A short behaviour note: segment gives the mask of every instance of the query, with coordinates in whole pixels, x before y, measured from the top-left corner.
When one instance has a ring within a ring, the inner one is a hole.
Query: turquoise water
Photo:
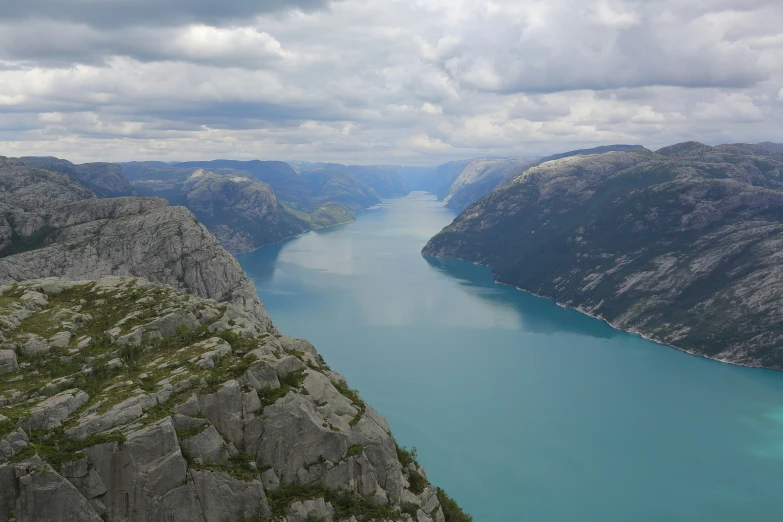
[[[613,329],[602,322],[494,282],[488,269],[457,261],[424,259],[419,252],[427,240],[455,216],[428,194],[416,193],[361,213],[353,223],[309,234],[241,256],[239,261],[254,281],[275,323],[285,333],[311,340],[324,356],[388,420],[397,439],[406,446],[415,445],[431,480],[448,491],[478,522],[697,521],[783,521],[783,373],[735,367],[691,356]]]

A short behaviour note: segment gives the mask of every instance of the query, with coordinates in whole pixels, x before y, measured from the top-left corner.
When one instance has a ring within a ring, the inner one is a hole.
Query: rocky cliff
[[[689,352],[737,364],[783,369],[783,267],[779,253],[783,239],[783,158],[769,147],[739,144],[714,147],[688,142],[652,152],[644,149],[559,159],[529,169],[511,183],[468,207],[454,222],[431,240],[422,252],[427,255],[454,257],[491,266],[499,280],[603,318],[616,327],[638,333]]]
[[[234,174],[221,175],[197,169],[180,183],[168,183],[158,180],[144,180],[134,182],[140,193],[148,195],[160,195],[173,203],[185,205],[215,236],[223,247],[232,253],[246,252],[271,243],[275,243],[311,228],[311,223],[290,213],[278,201],[272,189],[267,184]]]
[[[76,165],[66,160],[53,157],[24,157],[20,160],[27,166],[68,175],[101,197],[115,197],[133,195],[134,190],[124,175],[122,169],[119,165],[110,163],[88,163]]]
[[[469,205],[492,191],[504,178],[512,173],[520,173],[526,168],[536,163],[537,157],[514,157],[512,158],[477,158],[468,162],[450,186],[447,193],[443,199],[448,207],[461,212]]]
[[[252,284],[235,260],[195,218],[191,212],[181,207],[170,207],[165,200],[157,198],[124,198],[98,199],[89,191],[63,175],[25,167],[20,161],[0,158],[0,196],[5,207],[5,225],[0,222],[0,233],[6,242],[0,242],[0,283],[52,276],[74,279],[92,279],[104,275],[123,275],[144,277],[152,281],[174,286],[203,297],[234,303],[245,307],[270,328],[271,324]]]
[[[445,493],[430,484],[412,452],[397,446],[386,422],[338,374],[332,371],[310,343],[278,334],[250,282],[238,265],[189,211],[156,198],[100,199],[64,175],[24,167],[20,161],[0,159],[0,195],[12,232],[0,259],[0,520],[51,522],[100,521],[277,522],[393,520],[428,522],[461,522],[470,520]]]
[[[53,278],[20,282],[0,287],[0,322],[2,326],[0,369],[0,519],[27,521],[309,521],[408,520],[429,521],[466,520],[444,493],[431,486],[413,454],[396,445],[386,421],[336,374],[308,342],[273,333],[242,307],[200,298],[138,278],[106,277],[91,281],[72,281]]]

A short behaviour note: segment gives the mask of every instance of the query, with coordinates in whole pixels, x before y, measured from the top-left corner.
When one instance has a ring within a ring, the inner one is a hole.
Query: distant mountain
[[[222,169],[229,169],[246,173],[252,178],[271,186],[278,198],[296,206],[308,206],[311,195],[307,184],[294,170],[289,164],[281,161],[268,161],[252,160],[248,161],[230,160],[214,160],[210,161],[195,161],[172,163],[171,167],[190,169],[202,168],[213,172]]]
[[[395,167],[389,168],[377,166],[344,165],[335,163],[313,162],[291,162],[292,167],[299,173],[314,171],[327,171],[344,173],[354,177],[374,190],[380,197],[387,198],[409,194],[410,190],[401,175],[395,171]]]
[[[638,333],[689,352],[743,365],[783,369],[783,219],[783,158],[770,146],[737,144],[713,147],[690,141],[653,152],[642,148],[591,155],[577,155],[549,161],[530,168],[511,182],[471,205],[423,249],[425,255],[458,258],[490,266],[498,280],[602,318],[619,328]]]
[[[459,211],[464,210],[467,206],[489,193],[507,176],[513,176],[524,171],[528,167],[536,163],[538,158],[534,157],[515,157],[511,158],[478,158],[469,161],[451,184],[447,193],[443,199],[449,208]]]
[[[328,203],[338,203],[353,211],[363,209],[379,203],[381,200],[378,194],[369,186],[350,174],[338,171],[318,169],[320,170],[306,171],[299,176],[307,184],[310,206],[315,207]]]
[[[119,165],[110,163],[88,163],[77,165],[66,160],[53,157],[21,157],[21,161],[27,166],[65,174],[76,180],[100,197],[117,197],[133,195],[133,189],[124,175],[122,169]]]
[[[538,161],[529,165],[528,168],[537,165],[550,161],[563,158],[581,155],[586,155],[602,154],[608,152],[618,151],[618,152],[644,148],[642,145],[613,144],[613,145],[600,146],[592,148],[573,150],[548,156],[538,159]],[[519,171],[509,171],[497,185],[495,188],[500,188],[508,184],[525,171],[523,170]]]

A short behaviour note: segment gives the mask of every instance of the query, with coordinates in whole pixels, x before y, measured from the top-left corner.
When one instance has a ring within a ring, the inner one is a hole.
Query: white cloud
[[[298,10],[282,12],[280,1],[259,9],[252,1],[231,0],[223,12],[204,0],[171,2],[156,18],[152,0],[143,0],[126,21],[108,20],[105,12],[85,13],[77,0],[57,0],[44,19],[18,6],[0,16],[0,154],[56,154],[75,160],[179,159],[221,157],[299,159],[369,162],[431,163],[474,155],[542,154],[612,142],[642,143],[652,148],[689,138],[707,142],[783,140],[783,27],[783,4],[774,0],[603,0],[587,4],[577,0],[351,0],[332,3],[304,0]]]

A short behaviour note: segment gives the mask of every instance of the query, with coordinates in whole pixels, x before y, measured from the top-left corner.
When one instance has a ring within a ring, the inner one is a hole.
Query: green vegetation
[[[419,522],[418,515],[419,506],[413,503],[409,502],[401,502],[401,513],[407,514],[411,516],[415,522]]]
[[[360,420],[366,409],[366,403],[362,400],[357,392],[349,387],[342,381],[333,381],[332,384],[340,393],[351,401],[353,405],[357,408],[358,412],[354,418],[349,423],[350,426],[355,426]]]
[[[407,470],[406,472],[410,487],[409,489],[414,493],[418,495],[423,493],[429,483],[426,478],[417,471],[411,470]]]
[[[364,450],[363,446],[360,444],[353,444],[347,449],[346,458],[361,454]]]
[[[267,492],[267,499],[275,516],[283,516],[292,502],[310,499],[322,498],[331,503],[335,511],[334,520],[340,520],[354,516],[361,520],[400,520],[400,513],[393,510],[388,506],[378,506],[369,499],[347,490],[327,488],[320,484],[314,484],[304,485],[300,483],[284,485]]]
[[[441,488],[437,488],[437,497],[441,506],[446,522],[473,522],[473,518],[462,510],[455,501],[444,492]]]
[[[46,246],[47,241],[55,235],[58,229],[46,224],[29,236],[21,236],[14,229],[12,233],[10,246],[0,253],[0,257],[4,257],[37,249]]]
[[[114,442],[125,443],[125,436],[119,432],[94,435],[83,440],[74,440],[66,437],[62,428],[30,433],[30,443],[11,458],[12,462],[18,462],[37,454],[57,471],[61,470],[63,465],[84,456],[81,451],[86,448],[100,444]]]
[[[395,441],[395,446],[398,459],[404,468],[406,468],[412,463],[419,467],[420,467],[417,458],[417,448],[414,446],[409,449],[403,446],[401,446]]]

